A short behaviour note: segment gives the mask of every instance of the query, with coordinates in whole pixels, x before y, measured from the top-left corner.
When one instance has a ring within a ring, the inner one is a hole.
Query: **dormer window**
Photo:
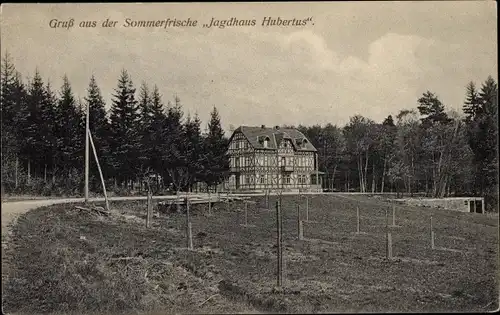
[[[307,139],[303,139],[302,143],[302,147],[305,148],[307,144],[308,140],[307,142]]]
[[[270,137],[265,137],[263,143],[264,148],[268,148],[270,139],[268,138]]]

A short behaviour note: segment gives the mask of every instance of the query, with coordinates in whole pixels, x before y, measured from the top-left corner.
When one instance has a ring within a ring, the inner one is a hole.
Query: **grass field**
[[[192,206],[192,220],[194,251],[186,250],[185,214],[155,217],[151,229],[145,227],[145,202],[116,202],[111,205],[118,213],[109,218],[96,216],[75,209],[73,205],[60,205],[34,210],[21,217],[14,229],[11,245],[6,251],[9,265],[8,276],[3,295],[4,311],[23,313],[58,312],[71,313],[127,313],[148,312],[186,313],[367,312],[490,311],[498,309],[498,218],[481,215],[424,208],[396,206],[396,227],[391,228],[394,260],[386,260],[385,211],[392,215],[392,205],[380,199],[366,196],[311,195],[309,201],[309,222],[304,223],[305,241],[297,240],[297,202],[301,207],[301,216],[305,220],[305,200],[295,196],[282,196],[285,267],[284,288],[276,288],[276,213],[264,208],[264,198],[255,198],[256,204],[248,207],[248,227],[241,226],[243,213],[234,211],[243,205],[236,203],[216,205],[211,216],[206,216],[206,206]],[[432,213],[436,248],[431,250],[429,222]],[[361,234],[356,234],[356,207],[359,207]],[[276,200],[275,196],[270,198],[272,206]]]

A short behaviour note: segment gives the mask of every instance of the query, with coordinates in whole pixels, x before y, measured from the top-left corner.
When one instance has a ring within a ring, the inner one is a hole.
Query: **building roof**
[[[263,149],[276,150],[280,143],[285,139],[289,139],[296,151],[311,151],[316,152],[316,149],[305,135],[296,129],[282,128],[274,127],[276,128],[271,128],[263,126],[259,127],[249,126],[239,126],[233,133],[230,140],[231,140],[235,133],[241,132],[249,142],[252,147],[256,149]],[[268,141],[268,146],[264,148],[264,141],[267,137]]]

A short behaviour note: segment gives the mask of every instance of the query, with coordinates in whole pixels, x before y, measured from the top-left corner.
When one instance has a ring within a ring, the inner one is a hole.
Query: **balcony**
[[[293,172],[294,168],[293,169],[293,165],[282,165],[281,167],[281,171],[284,172]]]

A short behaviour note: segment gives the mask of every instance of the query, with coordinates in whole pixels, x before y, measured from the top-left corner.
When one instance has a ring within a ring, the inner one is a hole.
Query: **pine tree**
[[[28,95],[27,88],[22,79],[22,75],[17,71],[16,72],[15,78],[13,86],[13,92],[16,112],[13,116],[13,121],[15,125],[18,132],[20,132],[24,124],[27,117],[27,112],[28,108],[27,105],[27,101]]]
[[[435,94],[427,91],[418,100],[419,107],[417,107],[421,115],[426,116],[421,119],[424,128],[428,127],[434,123],[448,123],[451,121],[448,117],[444,110],[444,106]]]
[[[44,135],[40,131],[40,126],[46,123],[43,119],[41,113],[41,108],[46,96],[44,84],[37,68],[33,79],[30,83],[26,101],[27,113],[26,119],[22,119],[24,123],[21,127],[22,136],[24,140],[22,151],[23,155],[27,158],[29,165],[30,163],[31,174],[41,173],[40,164],[43,164],[43,153],[38,149],[43,147],[43,139]]]
[[[16,188],[16,161],[18,158],[19,146],[17,133],[18,129],[15,120],[19,108],[16,95],[16,72],[15,67],[11,60],[10,56],[7,52],[3,60],[2,69],[0,78],[1,84],[0,102],[1,106],[1,142],[2,146],[1,151],[1,164],[2,186],[2,192],[6,187],[9,191]]]
[[[15,78],[13,85],[13,91],[14,107],[16,111],[13,116],[12,131],[14,132],[16,140],[15,149],[16,155],[21,159],[26,156],[22,154],[27,145],[26,138],[23,137],[24,133],[24,127],[28,125],[28,116],[29,114],[27,101],[28,99],[28,94],[26,85],[23,83],[22,78],[20,73],[16,71]],[[3,124],[3,118],[2,121]]]
[[[85,133],[84,120],[82,110],[75,100],[74,95],[68,77],[64,75],[57,109],[56,132],[58,147],[58,155],[57,160],[59,164],[59,168],[66,174],[75,169],[82,169],[83,163]]]
[[[157,86],[155,86],[150,96],[151,102],[151,109],[152,117],[148,132],[150,136],[149,141],[149,152],[148,161],[149,165],[154,172],[156,176],[160,175],[164,175],[164,171],[162,161],[164,154],[162,150],[165,140],[168,136],[166,126],[166,118],[161,97]],[[160,182],[157,176],[156,188],[158,191]]]
[[[385,126],[393,127],[395,126],[394,121],[392,115],[388,115],[388,117],[384,119],[384,120],[382,124]]]
[[[466,88],[467,90],[466,96],[466,100],[464,103],[463,107],[463,111],[466,115],[466,122],[468,122],[472,121],[477,114],[478,114],[481,107],[481,102],[479,94],[473,82],[469,82]]]
[[[221,125],[219,114],[217,108],[214,106],[210,116],[210,120],[208,124],[208,133],[205,139],[205,146],[206,160],[204,179],[208,186],[216,185],[222,182],[225,178],[229,169],[229,158],[227,153],[228,147],[228,139],[225,138]]]
[[[39,127],[40,134],[43,136],[39,149],[43,156],[44,179],[47,180],[47,173],[50,169],[54,174],[55,163],[56,163],[57,141],[55,121],[57,121],[57,98],[51,87],[50,82],[48,82],[45,88],[45,97],[41,105],[40,110],[41,118],[45,123]]]
[[[498,156],[498,145],[497,141],[498,133],[498,88],[496,83],[491,76],[483,83],[479,96],[480,106],[470,125],[469,142],[474,155],[474,162],[476,166],[476,188],[481,195],[487,193],[489,208],[498,204],[495,191],[497,192]]]
[[[7,53],[2,61],[2,67],[0,79],[1,81],[1,90],[0,99],[1,107],[2,127],[2,131],[4,130],[3,128],[13,125],[14,119],[16,112],[16,105],[14,93],[16,76],[16,70],[14,65],[12,62],[10,54]]]
[[[185,142],[182,122],[183,112],[179,97],[175,96],[174,105],[169,103],[168,106],[164,127],[164,142],[161,148],[163,166],[166,172],[164,177],[169,179],[169,183],[171,183],[176,191],[181,190],[187,181],[187,167],[185,151]]]
[[[194,120],[188,115],[184,128],[184,138],[186,146],[185,148],[188,171],[189,176],[188,183],[190,187],[196,182],[202,180],[202,175],[204,159],[203,144],[203,139],[201,135],[201,127],[200,129],[201,122],[198,116],[199,115],[195,115]]]
[[[151,97],[147,84],[143,82],[140,89],[139,102],[138,104],[140,113],[140,124],[139,129],[141,140],[140,144],[141,146],[139,158],[138,162],[143,170],[147,170],[151,168],[150,158],[152,154],[151,151],[151,140],[152,134],[151,128],[153,117]]]
[[[137,159],[139,154],[140,134],[138,131],[139,121],[139,115],[137,103],[135,99],[135,90],[133,83],[126,70],[122,70],[115,92],[110,115],[111,136],[110,141],[111,157],[111,161],[113,168],[113,173],[119,184],[126,183],[135,178],[138,170]]]
[[[103,171],[103,175],[107,178],[109,173],[109,143],[108,139],[110,131],[110,128],[105,107],[105,103],[102,97],[100,89],[97,84],[95,77],[92,74],[87,91],[87,95],[84,99],[85,103],[89,108],[89,129],[90,129],[99,160],[100,165]],[[90,159],[90,171],[93,180],[91,185],[96,186],[101,184],[98,180],[99,176],[98,170],[94,163],[94,159],[91,154]]]

